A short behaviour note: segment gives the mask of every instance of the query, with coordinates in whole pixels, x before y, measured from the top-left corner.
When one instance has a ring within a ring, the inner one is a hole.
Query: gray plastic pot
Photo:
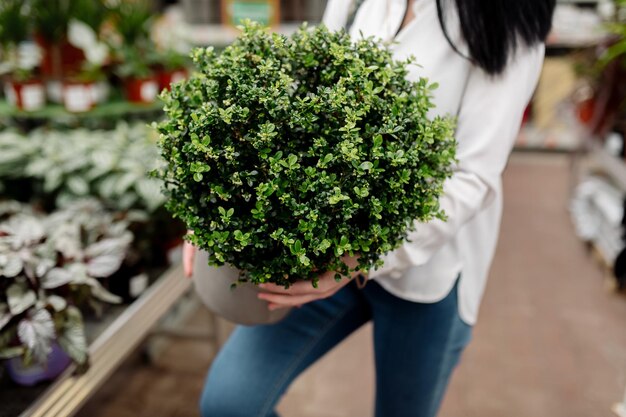
[[[229,321],[243,325],[258,325],[275,323],[286,317],[290,310],[284,309],[269,311],[267,307],[267,302],[256,298],[260,290],[256,285],[248,283],[238,283],[236,288],[231,288],[231,284],[238,281],[238,270],[230,266],[214,267],[208,265],[208,254],[204,251],[198,251],[195,257],[193,278],[195,289],[199,297],[209,310]]]

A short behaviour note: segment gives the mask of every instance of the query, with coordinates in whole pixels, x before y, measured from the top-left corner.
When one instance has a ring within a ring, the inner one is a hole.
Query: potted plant
[[[172,84],[185,80],[188,75],[187,66],[188,56],[171,49],[157,53],[155,60],[155,67],[159,84],[159,91],[165,89],[169,90]]]
[[[122,81],[126,99],[131,102],[141,104],[151,104],[157,100],[159,91],[159,81],[148,60],[147,59],[148,53],[143,52],[138,49],[124,45],[118,52],[118,56],[121,61],[117,66],[115,71]]]
[[[44,83],[34,73],[31,69],[22,68],[12,70],[9,76],[9,78],[5,83],[4,88],[4,92],[8,102],[16,108],[27,112],[39,110],[46,104],[46,95]]]
[[[159,79],[159,86],[160,90],[169,89],[171,84],[183,80],[188,76],[189,54],[191,47],[186,30],[176,20],[165,14],[155,21],[151,28],[151,40],[155,46],[156,52],[154,59],[156,72]]]
[[[60,0],[56,1],[40,0],[32,0],[30,4],[33,23],[35,40],[43,52],[41,70],[47,82],[47,94],[50,100],[58,103],[62,102],[62,81],[63,75],[73,73],[79,70],[84,58],[83,52],[70,44],[67,40],[67,31],[69,22],[79,1],[89,1],[87,0]]]
[[[40,55],[37,48],[25,42],[28,38],[30,29],[26,6],[22,0],[7,0],[0,5],[0,46],[1,50],[0,59],[0,75],[5,74],[6,78],[4,86],[5,95],[11,104],[21,110],[32,111],[41,108],[45,103],[45,93],[42,82],[35,74],[35,70],[40,60]]]
[[[88,83],[91,87],[93,105],[104,102],[108,99],[110,88],[104,68],[110,61],[110,55],[109,46],[104,40],[105,25],[110,21],[110,8],[101,0],[77,0],[72,19],[68,22],[68,42],[83,52],[85,58],[78,73],[73,75],[76,82],[84,85]]]
[[[69,131],[50,129],[37,129],[25,134],[12,130],[0,131],[0,193],[6,197],[29,201],[49,210],[91,196],[97,197],[107,208],[113,210],[129,222],[131,230],[136,237],[124,266],[124,270],[107,280],[111,291],[117,294],[138,295],[140,286],[132,285],[133,291],[129,288],[132,277],[145,271],[147,267],[169,266],[167,252],[180,243],[185,230],[181,223],[172,219],[163,207],[165,199],[160,190],[162,181],[147,174],[159,166],[159,154],[156,144],[157,134],[153,129],[141,123],[131,124],[121,123],[113,130],[73,129]]]
[[[87,364],[88,354],[82,312],[88,307],[100,310],[103,303],[118,303],[119,298],[110,293],[98,281],[115,273],[121,266],[132,238],[125,223],[116,222],[96,201],[81,201],[47,216],[35,213],[24,206],[18,211],[3,210],[0,214],[0,320],[0,358],[5,359],[8,373],[17,382],[24,385],[32,385],[40,381],[54,378],[72,361],[82,365]]]
[[[111,47],[115,52],[118,64],[115,71],[122,81],[126,97],[131,102],[147,104],[152,103],[157,99],[159,88],[157,77],[151,67],[151,58],[155,52],[155,47],[150,38],[150,25],[152,21],[152,14],[148,2],[140,0],[125,2],[120,2],[117,7],[113,9],[114,23],[116,31],[119,36],[119,42]]]
[[[201,297],[215,310],[246,324],[275,320],[272,316],[259,317],[259,312],[268,310],[256,297],[254,284],[270,282],[287,287],[298,280],[309,280],[315,286],[320,272],[335,271],[337,279],[382,265],[382,256],[400,245],[412,229],[433,218],[445,218],[437,203],[445,181],[451,174],[455,157],[454,122],[450,118],[430,117],[432,84],[424,79],[410,81],[405,78],[411,61],[395,62],[389,49],[373,39],[352,41],[345,32],[332,33],[322,26],[310,30],[305,25],[291,37],[274,34],[256,24],[247,22],[240,37],[218,56],[211,48],[194,50],[193,57],[199,71],[162,94],[166,118],[159,125],[161,152],[167,164],[160,173],[168,199],[166,207],[192,231],[186,239],[206,252],[206,261],[213,269],[196,270],[195,282]],[[358,265],[352,268],[344,262],[344,255],[358,256]],[[234,281],[235,291],[228,289]]]
[[[98,103],[106,100],[107,85],[106,78],[102,69],[109,55],[109,48],[105,43],[100,41],[96,32],[90,25],[78,20],[73,20],[69,22],[68,33],[68,40],[74,46],[82,50],[85,56],[85,60],[79,72],[65,77],[63,81],[63,102],[67,110],[71,112],[82,112],[90,110]]]

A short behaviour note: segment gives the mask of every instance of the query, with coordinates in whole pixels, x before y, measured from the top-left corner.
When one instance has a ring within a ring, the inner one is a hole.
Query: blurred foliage
[[[23,0],[3,0],[0,3],[0,46],[4,49],[14,46],[27,39],[30,34],[31,28],[28,12],[28,8]]]
[[[129,230],[130,222],[116,218],[95,200],[89,199],[73,203],[48,215],[34,211],[31,207],[14,202],[0,202],[0,359],[21,356],[26,364],[33,362],[45,364],[48,355],[52,349],[52,344],[55,340],[76,363],[83,364],[87,362],[88,352],[81,310],[90,306],[98,310],[102,308],[101,303],[118,303],[122,300],[105,289],[100,280],[110,276],[120,269],[133,238]]]
[[[40,190],[39,195],[53,196],[57,206],[88,196],[96,196],[110,209],[118,211],[140,209],[149,214],[164,205],[165,199],[160,191],[161,181],[149,176],[149,172],[159,166],[160,159],[156,145],[156,135],[152,129],[142,124],[129,125],[121,122],[113,131],[77,129],[67,131],[39,129],[25,135],[11,129],[0,133],[0,181],[0,193],[6,180],[27,178],[35,181],[35,190]]]

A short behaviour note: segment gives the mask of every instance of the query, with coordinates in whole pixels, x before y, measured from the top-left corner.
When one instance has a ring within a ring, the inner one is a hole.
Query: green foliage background
[[[174,86],[170,93],[164,93],[166,120],[159,124],[161,152],[168,164],[160,175],[164,178],[169,210],[195,232],[188,239],[210,253],[210,262],[215,265],[229,263],[243,271],[242,278],[255,283],[272,282],[286,286],[300,279],[316,279],[318,273],[330,270],[346,275],[350,271],[340,258],[345,254],[360,254],[358,269],[365,271],[382,263],[379,257],[399,246],[416,223],[444,216],[437,204],[444,180],[450,176],[455,156],[454,123],[453,119],[427,116],[432,107],[431,92],[436,86],[423,79],[413,83],[406,79],[410,62],[395,62],[389,49],[374,39],[352,41],[345,32],[331,32],[322,26],[312,29],[304,26],[290,37],[272,34],[257,24],[247,22],[239,39],[218,55],[211,48],[194,50],[193,58],[199,69],[185,82]]]

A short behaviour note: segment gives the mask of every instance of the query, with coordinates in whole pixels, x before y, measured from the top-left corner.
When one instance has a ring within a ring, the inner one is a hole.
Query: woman
[[[202,415],[208,417],[276,417],[274,406],[297,375],[366,322],[373,320],[376,370],[376,393],[375,416],[380,417],[431,417],[436,415],[451,374],[470,338],[496,244],[502,207],[501,175],[518,132],[524,110],[536,85],[544,56],[544,41],[550,27],[555,0],[329,0],[323,22],[333,31],[347,26],[352,36],[375,36],[393,42],[394,57],[400,60],[413,54],[421,67],[411,66],[410,78],[425,77],[441,86],[433,93],[437,113],[457,115],[458,164],[439,202],[449,219],[420,225],[403,246],[386,256],[384,266],[369,274],[367,285],[362,289],[352,280],[335,281],[331,271],[321,278],[317,290],[304,281],[286,289],[266,284],[261,295],[271,309],[299,306],[284,320],[275,325],[237,328],[216,358],[209,372],[200,404]],[[186,272],[190,275],[194,248],[187,245],[184,251]],[[344,381],[358,389],[359,381]]]

